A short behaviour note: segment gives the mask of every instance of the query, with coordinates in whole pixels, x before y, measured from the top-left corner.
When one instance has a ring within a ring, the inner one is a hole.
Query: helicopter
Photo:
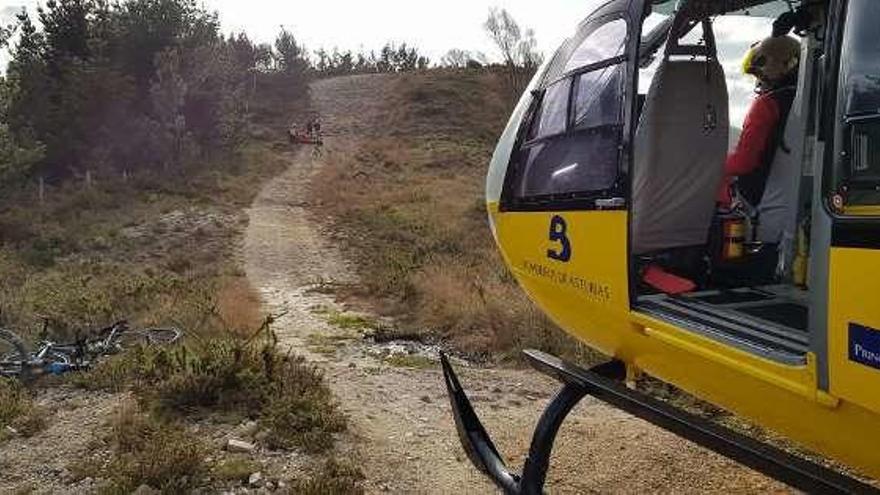
[[[803,491],[825,493],[878,493],[877,489],[861,480],[692,415],[627,385],[646,374],[778,433],[796,444],[870,476],[880,478],[880,131],[880,37],[872,31],[880,20],[880,3],[875,0],[608,0],[587,16],[536,73],[512,113],[490,162],[485,196],[491,229],[504,260],[524,291],[561,329],[612,359],[589,370],[540,351],[524,351],[534,368],[561,381],[561,388],[539,419],[522,472],[508,468],[478,417],[446,355],[440,359],[460,440],[471,461],[507,493],[542,493],[555,435],[572,407],[589,394]],[[781,184],[769,198],[722,211],[715,200],[731,139],[729,91],[713,28],[719,17],[745,14],[774,20],[774,36],[796,34],[801,53],[793,101],[767,181]],[[769,274],[751,275],[758,259],[773,261]]]

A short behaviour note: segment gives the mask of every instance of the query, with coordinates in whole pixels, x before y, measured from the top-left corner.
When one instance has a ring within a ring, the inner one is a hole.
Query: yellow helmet
[[[743,73],[753,75],[765,84],[780,81],[797,69],[800,55],[800,42],[794,38],[789,36],[782,36],[778,37],[770,37],[752,45],[746,54],[742,66]]]

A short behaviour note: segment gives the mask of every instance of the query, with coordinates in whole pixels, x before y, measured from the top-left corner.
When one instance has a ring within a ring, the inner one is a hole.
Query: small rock
[[[425,403],[432,403],[432,399],[427,395],[424,395],[420,397],[420,400]]]
[[[263,480],[263,476],[261,472],[255,472],[250,475],[248,479],[248,485],[252,487],[258,487],[262,484]]]
[[[255,451],[256,447],[255,445],[245,441],[233,438],[228,440],[226,447],[226,450],[230,452],[247,453],[251,453]]]
[[[256,421],[251,420],[243,423],[236,428],[236,436],[242,437],[246,438],[253,437],[258,430],[258,425]]]
[[[131,495],[158,495],[160,492],[157,490],[146,484],[141,484]]]
[[[17,430],[11,426],[8,426],[8,424],[5,428],[8,433],[14,436],[18,436],[19,433],[18,430]]]
[[[287,483],[285,481],[281,480],[279,480],[278,483],[278,487],[279,489],[283,489],[287,487]]]
[[[347,367],[353,369],[357,367],[356,363],[354,362],[350,362]]]
[[[265,442],[269,437],[269,431],[267,430],[261,430],[254,435],[254,440],[261,443]]]
[[[271,491],[275,489],[275,486],[273,482],[271,481],[267,481],[264,486],[265,486],[266,489]]]

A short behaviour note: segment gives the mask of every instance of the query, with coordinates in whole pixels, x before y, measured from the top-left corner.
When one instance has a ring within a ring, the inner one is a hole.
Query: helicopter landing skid
[[[540,351],[528,350],[523,352],[532,366],[562,382],[563,386],[546,408],[537,424],[521,475],[509,470],[475,412],[446,355],[441,352],[441,362],[454,418],[462,445],[473,464],[487,475],[507,494],[538,495],[542,493],[554,441],[559,428],[571,409],[588,394],[607,403],[740,463],[777,480],[808,493],[843,493],[880,494],[880,490],[854,479],[683,411],[625,386],[622,381],[625,376],[625,364],[619,361],[611,361],[587,370]]]

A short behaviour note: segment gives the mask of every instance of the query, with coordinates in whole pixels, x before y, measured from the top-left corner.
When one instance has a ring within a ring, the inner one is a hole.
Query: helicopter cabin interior
[[[640,50],[640,79],[631,176],[631,209],[630,232],[632,301],[635,310],[673,323],[759,355],[788,364],[804,364],[810,343],[811,305],[808,259],[814,193],[813,186],[817,61],[824,31],[823,9],[818,5],[807,25],[789,26],[801,45],[800,67],[790,89],[795,92],[786,124],[777,139],[771,168],[748,198],[723,178],[725,158],[738,145],[740,122],[733,122],[732,105],[745,106],[750,98],[742,92],[729,91],[725,71],[737,70],[742,53],[723,53],[715,34],[716,26],[740,21],[748,11],[731,12],[722,16],[664,16],[655,11],[644,20]],[[772,21],[791,7],[779,2],[765,2],[763,14],[774,16],[752,26],[767,28],[763,36],[770,36]],[[720,187],[733,187],[733,202],[722,206],[718,200]],[[739,86],[749,81],[740,76]]]

